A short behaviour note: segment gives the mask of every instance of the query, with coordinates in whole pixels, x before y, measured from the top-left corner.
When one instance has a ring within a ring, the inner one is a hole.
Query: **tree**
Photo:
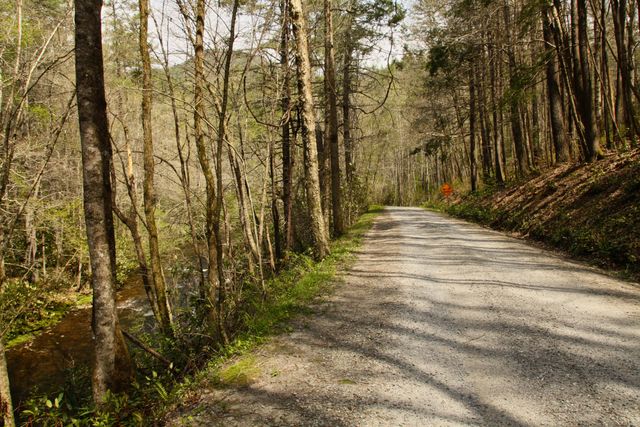
[[[327,103],[328,127],[326,131],[330,154],[331,182],[332,228],[334,236],[339,236],[343,234],[344,230],[344,223],[342,209],[342,204],[339,145],[338,136],[337,87],[336,78],[334,45],[333,38],[333,16],[331,8],[331,0],[324,0],[325,34],[325,87]]]
[[[173,335],[173,316],[160,256],[158,232],[155,213],[156,207],[156,197],[154,180],[155,170],[155,164],[152,129],[152,97],[151,64],[148,41],[149,0],[139,0],[140,23],[139,44],[142,66],[142,112],[141,117],[143,133],[144,181],[144,207],[148,237],[151,270],[152,278],[151,282],[154,289],[153,293],[157,300],[155,304],[158,308],[160,325],[165,334],[169,336]]]
[[[550,7],[542,10],[543,33],[546,49],[545,61],[546,59],[545,73],[547,92],[549,107],[549,117],[551,132],[552,143],[555,150],[555,157],[557,163],[565,162],[570,159],[569,144],[567,138],[565,127],[563,106],[557,76],[559,72],[555,53],[552,29],[551,28],[551,20],[549,19]]]
[[[95,351],[92,376],[93,398],[97,405],[102,405],[109,392],[122,390],[129,384],[131,376],[131,366],[127,349],[119,326],[115,296],[115,241],[112,212],[111,163],[111,154],[104,87],[102,43],[100,14],[102,6],[102,0],[77,0],[75,9],[76,75],[76,91],[82,151],[84,208],[87,239],[92,269],[93,299],[92,327],[95,340]]]
[[[311,223],[311,232],[314,243],[314,255],[319,259],[324,258],[329,252],[329,244],[321,205],[318,158],[315,140],[316,131],[313,96],[311,86],[311,67],[307,37],[306,21],[301,0],[289,0],[289,9],[296,49],[295,54],[297,75],[298,97],[301,113],[301,130],[304,153],[305,185],[308,212]]]
[[[292,249],[293,241],[293,203],[292,199],[293,185],[293,173],[294,159],[291,140],[291,79],[289,53],[289,49],[290,25],[288,0],[280,0],[281,24],[280,57],[280,67],[282,71],[282,98],[281,103],[282,117],[281,121],[282,153],[282,194],[284,217],[284,236],[285,248],[288,252]]]
[[[15,427],[15,422],[13,412],[13,408],[10,388],[4,346],[0,337],[0,416],[1,416],[0,420],[5,427]]]
[[[578,57],[575,63],[575,83],[577,98],[578,111],[582,125],[581,134],[584,141],[586,154],[589,161],[593,161],[602,155],[596,133],[593,102],[592,87],[592,82],[589,57],[589,46],[586,0],[576,0],[577,16],[577,33]]]
[[[470,163],[471,187],[471,191],[475,192],[478,188],[478,173],[477,168],[476,145],[476,93],[475,68],[472,63],[470,67],[469,86],[469,128],[470,134],[469,138],[470,142],[470,149],[469,153]]]

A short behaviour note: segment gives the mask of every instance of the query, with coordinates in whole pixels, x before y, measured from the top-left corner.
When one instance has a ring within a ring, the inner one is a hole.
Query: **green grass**
[[[8,349],[15,346],[25,343],[26,343],[34,339],[38,334],[39,333],[34,332],[30,332],[20,335],[19,335],[12,339],[7,342],[5,347]]]
[[[260,369],[256,365],[255,357],[248,355],[241,358],[236,362],[231,365],[226,367],[218,372],[218,378],[221,385],[226,386],[245,386],[251,384],[261,373]]]
[[[93,300],[93,297],[91,293],[87,294],[82,294],[78,295],[76,301],[75,305],[78,307],[84,306],[91,305]]]
[[[255,310],[251,317],[245,320],[245,332],[241,333],[225,350],[224,357],[237,354],[252,348],[274,333],[280,332],[283,322],[289,319],[296,314],[307,312],[309,303],[318,296],[330,290],[332,286],[335,273],[340,268],[344,268],[352,259],[352,253],[361,244],[363,236],[371,226],[375,217],[383,210],[381,206],[372,206],[343,236],[331,242],[331,253],[320,262],[316,262],[308,255],[292,254],[288,268],[266,284],[269,294],[267,301],[256,303]]]
[[[36,400],[27,408],[34,411],[29,416],[34,420],[42,420],[34,424],[65,425],[69,423],[60,421],[71,414],[79,419],[80,424],[121,425],[138,425],[143,417],[150,419],[161,419],[165,413],[188,399],[191,393],[207,388],[218,387],[246,386],[263,374],[251,351],[270,337],[280,332],[290,330],[287,321],[297,315],[310,312],[310,304],[319,297],[328,293],[336,283],[335,272],[346,267],[355,259],[353,251],[361,245],[363,236],[370,229],[376,215],[382,211],[382,207],[374,206],[357,221],[345,235],[331,242],[331,253],[324,260],[317,262],[307,255],[291,254],[286,268],[276,277],[268,281],[265,286],[267,298],[263,298],[261,293],[256,293],[242,309],[245,314],[235,335],[230,343],[213,354],[209,363],[192,376],[183,377],[178,384],[163,372],[151,375],[135,387],[132,394],[113,395],[104,412],[96,412],[91,405],[71,407],[61,412],[43,406]],[[78,305],[85,305],[91,301],[90,296],[78,297],[72,302]],[[266,373],[272,376],[280,375],[278,370]],[[350,384],[347,379],[343,384]]]
[[[344,235],[331,243],[331,253],[324,260],[317,262],[307,255],[293,255],[288,268],[266,284],[270,296],[267,300],[256,306],[256,310],[250,318],[246,319],[245,328],[219,355],[211,360],[207,367],[175,389],[173,393],[175,400],[179,402],[182,395],[190,390],[198,390],[208,385],[215,386],[234,384],[245,385],[249,383],[260,373],[250,352],[273,335],[288,330],[286,322],[294,316],[310,312],[309,305],[320,296],[329,292],[336,283],[335,275],[338,270],[348,267],[356,257],[352,253],[361,245],[364,235],[371,227],[375,218],[382,210],[382,206],[372,206]]]

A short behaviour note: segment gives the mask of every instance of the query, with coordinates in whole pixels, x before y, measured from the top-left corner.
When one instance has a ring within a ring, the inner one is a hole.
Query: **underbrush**
[[[353,258],[353,252],[361,243],[362,238],[382,208],[372,206],[345,235],[331,242],[331,254],[318,263],[308,254],[289,254],[287,262],[278,275],[268,280],[264,285],[247,286],[242,303],[237,308],[238,321],[231,335],[230,343],[225,346],[188,342],[161,340],[149,334],[141,334],[144,339],[176,364],[164,366],[145,352],[131,349],[137,368],[136,380],[131,390],[126,394],[110,395],[103,409],[97,412],[88,399],[91,394],[88,368],[70,370],[69,380],[62,391],[54,396],[35,397],[25,404],[21,416],[22,425],[67,425],[84,426],[145,425],[152,424],[166,413],[188,400],[192,391],[208,385],[221,385],[247,381],[255,374],[255,368],[248,359],[236,366],[223,368],[232,357],[245,354],[275,334],[287,329],[286,321],[298,314],[307,312],[309,304],[318,297],[330,291],[333,285],[333,278],[337,270],[346,266]],[[196,354],[200,362],[193,362]],[[185,331],[190,330],[187,321]]]
[[[624,276],[636,279],[640,278],[640,195],[640,150],[609,157],[596,163],[580,165],[562,165],[544,172],[530,180],[511,185],[505,188],[489,188],[480,193],[471,194],[448,201],[438,200],[424,205],[429,208],[445,212],[457,217],[479,223],[497,229],[512,232],[545,243],[598,266],[620,271]]]

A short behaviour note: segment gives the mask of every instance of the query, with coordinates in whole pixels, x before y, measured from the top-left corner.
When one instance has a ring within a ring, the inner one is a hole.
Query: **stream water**
[[[58,392],[68,379],[69,374],[75,369],[89,366],[92,360],[93,348],[91,325],[91,307],[76,309],[67,314],[59,323],[48,329],[31,341],[9,349],[6,354],[13,399],[16,407],[33,393],[48,394]],[[117,296],[120,323],[124,329],[129,329],[152,316],[140,278],[132,275]]]

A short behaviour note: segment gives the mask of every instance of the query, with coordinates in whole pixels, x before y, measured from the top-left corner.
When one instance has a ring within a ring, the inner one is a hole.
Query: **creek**
[[[73,309],[57,324],[49,328],[30,341],[8,349],[6,353],[13,401],[18,408],[29,396],[58,393],[65,385],[71,382],[71,375],[77,375],[83,368],[87,373],[93,356],[93,341],[91,327],[91,306]],[[118,310],[121,327],[126,330],[132,330],[142,324],[153,324],[153,317],[139,276],[135,275],[129,278],[121,290],[117,293]]]

